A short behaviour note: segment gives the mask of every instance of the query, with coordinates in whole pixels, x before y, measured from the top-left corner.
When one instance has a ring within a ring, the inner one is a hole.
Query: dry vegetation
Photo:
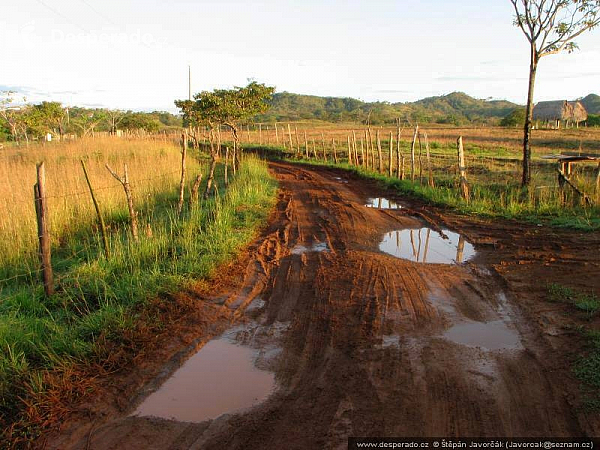
[[[79,160],[84,160],[99,201],[106,217],[114,217],[125,213],[126,201],[121,185],[110,175],[104,164],[108,164],[120,173],[123,169],[123,164],[127,164],[137,206],[144,210],[146,218],[152,214],[152,206],[159,194],[176,191],[180,177],[180,151],[176,142],[163,140],[137,139],[99,138],[24,147],[11,147],[0,152],[0,267],[14,266],[16,260],[25,261],[36,267],[35,253],[37,246],[36,223],[32,189],[36,175],[35,166],[37,162],[45,161],[51,229],[54,245],[85,227],[92,227],[96,218],[89,192]],[[191,157],[187,163],[191,173],[200,172],[200,163]]]

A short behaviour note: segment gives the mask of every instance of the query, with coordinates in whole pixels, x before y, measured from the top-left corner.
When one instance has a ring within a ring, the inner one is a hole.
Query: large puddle
[[[369,198],[365,206],[370,208],[383,209],[401,209],[402,205],[392,200],[384,198]]]
[[[459,344],[491,350],[501,350],[518,349],[522,348],[521,342],[517,331],[508,327],[504,321],[500,320],[485,323],[479,322],[473,322],[458,324],[450,328],[444,335],[446,339]]]
[[[273,372],[258,369],[254,364],[258,356],[256,351],[249,347],[235,344],[225,336],[208,342],[200,351],[189,359],[155,392],[148,396],[133,415],[151,416],[188,422],[199,422],[217,417],[225,413],[239,412],[264,401],[275,388],[275,381]]]
[[[443,233],[447,236],[447,240],[439,233],[429,228],[422,228],[420,229],[407,229],[386,233],[379,247],[381,251],[385,252],[399,258],[421,263],[448,264],[461,263],[467,261],[473,257],[476,253],[473,245],[468,242],[460,235],[448,230],[443,230]]]

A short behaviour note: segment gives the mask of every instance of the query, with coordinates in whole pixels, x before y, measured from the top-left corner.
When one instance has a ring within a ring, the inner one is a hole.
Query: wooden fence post
[[[389,146],[388,165],[389,165],[388,170],[388,176],[391,178],[393,175],[393,135],[391,131],[390,130]]]
[[[335,164],[338,164],[338,159],[336,149],[335,137],[334,139],[333,137],[332,141],[333,155]]]
[[[308,144],[307,135],[306,131],[304,131],[304,137],[305,153],[306,159],[309,159],[310,157],[309,152],[309,148]]]
[[[415,182],[414,181],[415,173],[415,150],[416,142],[418,134],[418,125],[416,125],[415,129],[411,146],[411,181]]]
[[[295,132],[296,144],[296,148],[298,156],[300,156],[301,152],[300,147],[300,143],[299,139],[297,126],[295,126]]]
[[[122,184],[127,200],[129,213],[131,222],[132,234],[134,241],[138,242],[138,234],[137,213],[134,208],[133,197],[131,189],[129,182],[127,166],[128,165],[124,164],[124,176],[120,177],[107,163],[105,166],[112,176],[116,179]]]
[[[376,135],[377,145],[378,165],[379,173],[383,175],[383,160],[381,143],[380,136],[380,130],[378,129]]]
[[[328,162],[327,161],[326,147],[325,140],[323,132],[321,132],[322,142],[323,158],[324,162]]]
[[[293,142],[291,130],[290,124],[288,122],[288,126],[287,124],[289,138],[290,150],[293,154],[294,151]]]
[[[460,189],[462,197],[466,200],[467,204],[469,201],[469,189],[467,181],[466,172],[463,144],[462,136],[460,136],[457,141],[458,153],[459,176],[460,178]]]
[[[228,178],[228,166],[229,152],[229,148],[227,145],[225,154],[224,173],[224,182],[225,186],[228,186],[229,183]]]
[[[51,246],[48,222],[48,211],[46,195],[45,178],[45,166],[43,162],[36,165],[37,177],[37,182],[34,186],[34,193],[38,232],[39,244],[39,252],[45,295],[48,297],[54,294],[54,289],[53,274],[51,262]]]
[[[279,139],[277,123],[276,121],[274,126],[275,130],[276,144],[278,147],[279,145]]]
[[[400,142],[401,136],[401,131],[402,131],[399,124],[398,123],[397,132],[397,137],[396,150],[397,162],[396,160],[397,168],[397,177],[398,179],[402,179],[401,174],[401,146]]]
[[[435,184],[433,175],[431,162],[430,155],[430,151],[427,133],[424,133],[424,137],[426,150],[426,156],[428,168],[428,185],[433,188],[435,187]]]
[[[419,182],[422,186],[423,182],[422,178],[423,172],[422,156],[423,150],[421,136],[421,135],[420,131],[418,135],[419,151]]]
[[[83,170],[84,174],[91,196],[96,212],[98,220],[105,256],[108,259],[110,255],[108,242],[106,234],[106,229],[104,219],[102,215],[89,178],[84,161],[80,160]]]
[[[347,138],[348,154],[348,162],[351,166],[353,164],[352,159],[352,154],[350,137],[348,134]]]
[[[202,174],[198,174],[194,182],[191,190],[190,201],[190,208],[193,208],[194,204],[197,202],[199,195],[199,190],[202,179]]]
[[[186,172],[186,159],[188,143],[188,138],[187,131],[183,131],[181,139],[181,156],[182,154],[181,163],[181,176],[179,190],[179,198],[177,208],[177,212],[179,216],[182,212],[184,201],[184,195]]]

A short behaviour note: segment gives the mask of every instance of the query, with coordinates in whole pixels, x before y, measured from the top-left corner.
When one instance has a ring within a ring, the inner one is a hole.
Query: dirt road
[[[353,178],[341,171],[271,163],[281,187],[278,208],[269,227],[251,249],[244,266],[237,267],[236,283],[220,286],[213,296],[199,301],[222,313],[220,331],[231,325],[226,337],[207,345],[194,357],[213,352],[214,358],[188,370],[193,384],[178,388],[177,373],[171,391],[143,402],[144,394],[128,401],[122,412],[95,414],[93,404],[85,406],[93,420],[77,419],[47,442],[49,449],[345,449],[348,436],[560,436],[598,435],[598,420],[577,411],[579,392],[569,364],[572,334],[559,306],[544,302],[545,282],[553,280],[577,287],[598,289],[598,235],[549,231],[539,227],[461,218],[397,198],[400,209],[377,208],[364,206],[372,198],[393,196],[368,182]],[[249,349],[254,366],[239,370],[238,378],[228,379],[232,371],[223,371],[223,378],[209,376],[220,367],[219,348],[232,360],[245,357],[226,349]],[[169,403],[175,396],[194,397],[194,384],[208,393],[223,388],[225,392],[208,401],[198,398],[184,409]],[[235,387],[250,376],[257,396],[241,409]],[[178,421],[130,414],[160,412],[161,406]],[[158,389],[157,381],[148,383],[143,393]],[[165,374],[175,371],[163,360]],[[217,409],[207,411],[207,402]]]

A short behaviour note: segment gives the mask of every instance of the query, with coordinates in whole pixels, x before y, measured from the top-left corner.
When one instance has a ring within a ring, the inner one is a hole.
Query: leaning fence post
[[[45,166],[43,162],[36,165],[37,175],[37,182],[34,186],[34,193],[39,242],[39,252],[45,296],[51,296],[54,292],[53,274],[51,263],[51,249],[48,222],[48,214],[45,184]]]
[[[190,201],[190,208],[194,208],[193,207],[197,201],[199,196],[199,190],[202,179],[202,174],[198,174],[194,182],[191,190]]]
[[[458,155],[459,174],[460,180],[460,189],[462,197],[466,200],[467,204],[469,201],[469,189],[466,176],[466,169],[465,162],[463,145],[462,136],[457,139]]]
[[[101,237],[102,239],[105,256],[108,259],[110,255],[109,252],[108,239],[107,241],[105,222],[100,210],[99,205],[95,196],[87,171],[86,166],[83,160],[80,160],[83,170],[84,174],[91,196],[96,212],[100,228]]]

